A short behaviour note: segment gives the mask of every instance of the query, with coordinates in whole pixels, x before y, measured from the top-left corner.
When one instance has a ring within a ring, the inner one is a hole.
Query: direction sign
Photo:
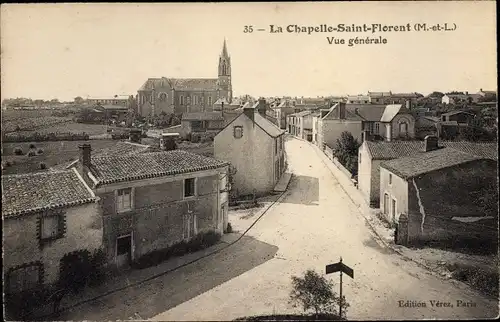
[[[354,278],[354,274],[353,269],[349,267],[341,262],[336,263],[332,264],[326,266],[326,274],[329,274],[334,273],[340,271],[348,275],[352,278]]]

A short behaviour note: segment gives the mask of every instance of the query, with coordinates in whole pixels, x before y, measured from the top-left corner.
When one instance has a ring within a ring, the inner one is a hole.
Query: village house
[[[498,225],[497,199],[498,201],[497,166],[496,161],[473,155],[450,148],[438,146],[438,138],[428,136],[425,141],[424,149],[410,156],[382,162],[380,170],[380,208],[388,222],[399,223],[401,215],[406,224],[397,233],[397,242],[403,244],[432,241],[446,241],[450,239],[473,238],[491,242],[498,238],[495,233]],[[491,197],[497,195],[490,200],[491,205],[484,207],[477,202],[479,197]]]
[[[496,101],[497,92],[495,91],[484,90],[481,88],[477,94],[483,98],[486,98],[493,101]]]
[[[284,132],[266,118],[266,108],[262,106],[262,99],[258,105],[246,106],[241,114],[216,135],[214,141],[214,154],[215,158],[229,162],[236,172],[233,179],[232,192],[237,196],[249,195],[254,193],[258,195],[264,195],[272,191],[281,177],[285,170],[284,139]]]
[[[361,192],[367,204],[373,207],[377,207],[380,203],[380,163],[385,160],[391,160],[414,155],[424,149],[424,141],[394,141],[390,142],[365,140],[359,148],[358,163],[358,188]],[[458,141],[440,141],[441,145],[463,152],[493,160],[498,160],[498,150],[497,143]]]
[[[347,104],[371,104],[371,97],[368,95],[363,95],[359,94],[361,95],[349,96],[347,98]]]
[[[296,107],[295,102],[294,100],[287,99],[283,99],[280,103],[275,109],[274,107],[275,118],[280,121],[279,122],[280,126],[278,126],[282,129],[287,129],[287,119],[288,115],[298,112],[300,112],[300,108]]]
[[[164,151],[139,153],[124,155],[91,156],[91,146],[87,144],[80,145],[81,152],[80,159],[75,167],[100,199],[100,205],[103,211],[104,249],[110,263],[118,267],[128,266],[132,262],[153,251],[167,248],[183,240],[189,240],[201,232],[214,231],[222,234],[227,225],[228,181],[228,163],[182,150],[169,150],[168,137],[162,139]]]
[[[441,99],[441,103],[446,104],[451,104],[466,103],[470,104],[474,103],[478,103],[480,98],[483,97],[479,94],[470,94],[467,92],[463,92],[465,93],[449,94],[445,94]]]
[[[355,139],[359,141],[363,140],[362,134],[365,133],[372,137],[380,140],[384,139],[388,141],[403,138],[414,138],[414,126],[415,120],[408,110],[401,105],[353,104],[337,103],[326,112],[324,108],[320,110],[321,116],[313,122],[313,138],[322,149],[325,144],[332,148],[335,144],[337,139],[340,138],[342,132],[347,131],[351,133]],[[317,133],[317,139],[314,137]]]
[[[9,294],[15,294],[36,289],[43,286],[52,287],[59,281],[60,272],[66,259],[77,251],[88,251],[92,253],[103,245],[103,225],[100,207],[97,203],[98,199],[76,170],[64,170],[2,176],[3,257],[4,277],[4,293]]]
[[[182,116],[180,133],[183,138],[194,137],[198,139],[209,137],[213,138],[225,125],[223,113],[219,111],[215,111],[213,112],[202,112],[184,113]]]
[[[304,111],[288,115],[287,120],[287,128],[290,134],[305,140],[312,142],[313,140],[313,125],[314,117],[320,114],[314,111],[307,110]]]

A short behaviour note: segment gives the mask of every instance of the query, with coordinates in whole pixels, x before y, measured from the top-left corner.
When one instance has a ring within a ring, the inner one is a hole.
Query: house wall
[[[213,108],[213,104],[217,101],[218,97],[217,90],[206,91],[202,91],[186,90],[182,91],[176,90],[175,93],[174,114],[181,114],[187,112],[201,112],[210,110]],[[183,104],[181,104],[181,95],[183,98]],[[211,97],[211,104],[209,104],[209,97]],[[189,99],[189,105],[188,102],[188,97]]]
[[[358,151],[358,188],[361,192],[367,204],[371,203],[370,202],[371,182],[371,176],[372,160],[366,143],[363,142]]]
[[[124,188],[124,184],[112,186],[108,186],[106,190],[99,193],[103,210],[104,228],[104,245],[110,261],[114,261],[116,250],[116,239],[120,236],[131,234],[133,241],[132,259],[135,259],[154,250],[162,249],[183,240],[184,221],[189,209],[197,218],[197,232],[212,230],[222,233],[224,228],[220,210],[221,201],[227,200],[227,192],[221,196],[220,176],[227,173],[227,168],[219,170],[220,174],[216,172],[194,173],[185,175],[173,181],[156,183],[144,184],[132,188],[132,211],[121,213],[116,212],[116,203],[115,190]],[[184,199],[183,194],[184,178],[196,178],[196,197]]]
[[[251,194],[255,190],[257,194],[263,194],[272,190],[275,186],[274,165],[274,138],[271,137],[258,126],[249,119],[246,115],[242,114],[224,129],[218,133],[214,140],[214,158],[221,160],[228,161],[237,171],[234,176],[234,184],[232,188],[235,194],[242,195]],[[234,138],[234,126],[241,126],[243,129],[243,137],[238,139]]]
[[[415,120],[413,116],[409,114],[399,114],[394,117],[394,118],[392,122],[392,138],[395,139],[399,138],[401,136],[399,124],[403,122],[405,122],[408,124],[407,129],[408,137],[410,138],[414,138],[415,136]]]
[[[40,247],[38,236],[38,221],[42,214],[36,214],[4,219],[3,224],[4,245],[3,264],[5,273],[9,268],[36,261],[42,262],[44,266],[44,284],[51,284],[57,282],[59,277],[60,261],[62,257],[68,253],[79,250],[88,250],[92,252],[102,246],[103,238],[103,226],[100,209],[98,203],[92,203],[63,209],[66,221],[66,231],[62,238],[52,241]]]
[[[325,120],[321,120],[322,142],[332,147],[336,144],[336,140],[341,137],[341,133],[345,131],[349,131],[353,136],[353,137],[359,141],[361,138],[362,128],[362,124],[360,121],[338,120]]]
[[[380,171],[379,208],[384,215],[388,222],[398,222],[399,216],[401,213],[408,214],[408,185],[407,181],[390,171],[382,167],[379,167]],[[396,206],[394,218],[392,214],[392,201],[396,200]],[[388,203],[386,208],[384,208],[384,197],[386,193],[388,196]],[[392,175],[392,181],[390,184],[389,176]]]
[[[408,205],[410,217],[414,223],[413,228],[409,232],[410,239],[414,242],[441,241],[451,238],[473,238],[490,242],[498,240],[498,212],[496,208],[498,197],[497,162],[490,160],[480,160],[453,167],[439,170],[416,178],[408,182]],[[478,206],[478,196],[488,196],[492,191],[496,193],[496,197],[491,198],[492,210],[489,214],[485,214],[484,210]],[[491,219],[485,219],[471,223],[463,223],[452,218],[455,217],[483,217],[490,214]],[[418,196],[415,186],[418,188]]]

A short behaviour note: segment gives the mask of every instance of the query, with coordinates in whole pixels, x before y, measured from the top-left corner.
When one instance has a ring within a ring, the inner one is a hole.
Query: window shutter
[[[58,217],[58,237],[63,237],[66,235],[67,229],[67,224],[66,215],[63,213],[61,213]]]

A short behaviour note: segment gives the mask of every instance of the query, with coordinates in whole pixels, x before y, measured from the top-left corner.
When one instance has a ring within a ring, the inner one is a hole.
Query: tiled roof
[[[183,113],[182,116],[182,120],[191,121],[213,120],[225,120],[220,112],[192,112],[190,113]]]
[[[373,159],[376,160],[389,160],[414,155],[424,150],[424,141],[395,141],[391,142],[375,141],[366,141],[367,146]],[[447,147],[473,155],[494,160],[498,160],[498,148],[497,143],[484,142],[454,141],[440,141],[438,145]]]
[[[415,98],[421,96],[416,93],[392,93],[391,97],[408,98]]]
[[[254,119],[255,123],[265,131],[269,136],[273,137],[277,137],[283,134],[285,132],[284,131],[280,129],[274,124],[267,119],[263,117],[258,113],[255,113]]]
[[[383,162],[380,166],[387,169],[401,177],[407,179],[423,174],[450,167],[476,160],[482,159],[480,157],[469,154],[450,148],[442,148],[440,149],[428,152],[419,152],[413,156],[405,157]]]
[[[384,110],[383,114],[380,119],[381,122],[392,122],[393,118],[399,113],[402,107],[402,105],[400,104],[394,104],[390,105],[387,105]]]
[[[475,114],[465,111],[455,110],[457,111],[452,111],[441,114],[444,115],[450,115],[448,116],[455,115],[464,113],[466,114],[473,115]]]
[[[381,97],[388,97],[392,96],[392,93],[390,92],[368,92],[368,96],[376,98]]]
[[[73,169],[69,170],[40,172],[17,175],[6,175],[2,176],[2,216],[6,218],[54,208],[66,207],[93,202],[96,200],[94,195],[84,183]]]
[[[308,110],[309,111],[303,111],[296,113],[290,115],[292,116],[301,117],[306,116],[312,113],[312,112]]]
[[[112,147],[101,150],[94,154],[92,157],[108,156],[113,155],[125,155],[138,153],[142,153],[150,151],[152,147],[148,145],[140,144],[127,141],[121,141]]]
[[[229,104],[227,100],[225,99],[227,98],[220,98],[213,104],[216,105],[222,105],[220,104],[224,103],[224,105],[228,105]]]
[[[366,95],[357,95],[355,96],[348,96],[347,99],[350,100],[364,100],[368,101],[370,100],[370,96]]]
[[[374,104],[345,104],[345,108],[346,112],[345,118],[348,120],[365,121],[370,121],[375,122],[380,120],[384,112],[386,105]],[[338,111],[340,103],[338,103],[331,108],[329,113],[323,119],[338,119]]]
[[[139,90],[140,91],[149,91],[154,88],[156,89],[168,87],[177,90],[208,90],[212,91],[217,89],[217,78],[167,78],[163,77],[161,78],[151,78],[147,80]]]
[[[229,163],[182,150],[174,150],[172,151],[145,153],[141,153],[122,156],[115,156],[92,158],[92,172],[98,182],[97,185],[136,180],[186,173],[219,168],[227,165]]]

